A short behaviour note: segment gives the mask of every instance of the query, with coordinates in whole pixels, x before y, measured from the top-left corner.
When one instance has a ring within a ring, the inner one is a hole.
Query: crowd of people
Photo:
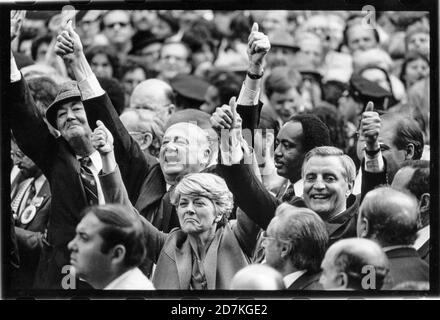
[[[429,15],[424,12],[376,12],[376,22],[367,24],[363,12],[326,11],[90,10],[71,13],[42,11],[11,11],[11,70],[8,94],[11,135],[11,199],[8,280],[10,289],[203,290],[428,290],[430,242],[430,119],[429,96],[430,48]],[[65,277],[76,280],[66,288]]]

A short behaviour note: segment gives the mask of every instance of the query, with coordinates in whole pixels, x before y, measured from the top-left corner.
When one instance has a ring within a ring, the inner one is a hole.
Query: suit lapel
[[[189,287],[191,277],[192,265],[192,259],[191,248],[188,237],[182,244],[181,248],[176,247],[175,254],[176,260],[175,258],[177,268],[179,281],[180,285],[180,289],[186,290],[190,288]]]

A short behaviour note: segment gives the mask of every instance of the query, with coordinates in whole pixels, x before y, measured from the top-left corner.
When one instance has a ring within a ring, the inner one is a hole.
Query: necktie
[[[84,157],[78,160],[81,165],[80,174],[84,189],[87,199],[88,205],[95,205],[99,203],[98,198],[98,192],[96,182],[94,178],[93,174],[90,168],[89,168],[92,164],[90,157]]]
[[[282,202],[290,202],[295,195],[294,188],[293,184],[291,183],[282,197]]]
[[[19,185],[18,190],[12,202],[11,203],[11,207],[12,213],[16,215],[18,218],[19,213],[19,209],[24,198],[27,190],[29,189],[29,187],[33,182],[33,178],[28,178]]]

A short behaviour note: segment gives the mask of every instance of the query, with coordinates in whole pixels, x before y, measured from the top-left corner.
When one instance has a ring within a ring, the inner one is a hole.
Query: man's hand
[[[259,29],[258,24],[255,22],[252,27],[251,32],[248,38],[248,47],[247,51],[249,59],[250,65],[250,72],[253,73],[258,74],[262,72],[264,58],[269,51],[271,46],[268,37],[263,33],[258,31]]]
[[[361,119],[360,134],[364,137],[367,151],[377,150],[380,146],[378,140],[379,135],[381,126],[381,121],[380,117],[378,113],[374,111],[374,104],[370,101],[367,105]]]
[[[55,47],[55,52],[64,59],[68,61],[72,61],[81,54],[83,53],[83,47],[79,36],[74,30],[72,26],[72,21],[70,20],[67,24],[65,28],[57,37],[57,41]]]
[[[224,104],[223,106],[216,108],[216,110],[211,117],[210,120],[213,129],[219,132],[223,129],[227,129],[227,130],[235,128],[241,128],[241,124],[242,120],[240,116],[236,110],[236,98],[232,97],[230,100],[229,105]]]
[[[105,127],[102,121],[98,120],[96,123],[97,127],[94,131],[91,136],[92,145],[101,155],[105,155],[113,151],[113,144],[114,140],[112,135],[109,130]]]
[[[18,37],[22,24],[26,14],[26,10],[12,10],[11,13],[11,23],[10,30],[11,42],[17,37]]]

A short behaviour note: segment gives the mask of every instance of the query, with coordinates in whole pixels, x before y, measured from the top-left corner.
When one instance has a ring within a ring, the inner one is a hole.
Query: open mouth
[[[177,154],[166,154],[164,157],[165,162],[169,164],[174,164],[180,162],[180,160]]]
[[[277,169],[281,168],[285,165],[283,163],[276,160],[275,159],[275,164],[274,164]]]
[[[310,198],[316,200],[328,200],[326,199],[330,198],[330,195],[322,194],[313,194],[315,195],[311,195]]]

